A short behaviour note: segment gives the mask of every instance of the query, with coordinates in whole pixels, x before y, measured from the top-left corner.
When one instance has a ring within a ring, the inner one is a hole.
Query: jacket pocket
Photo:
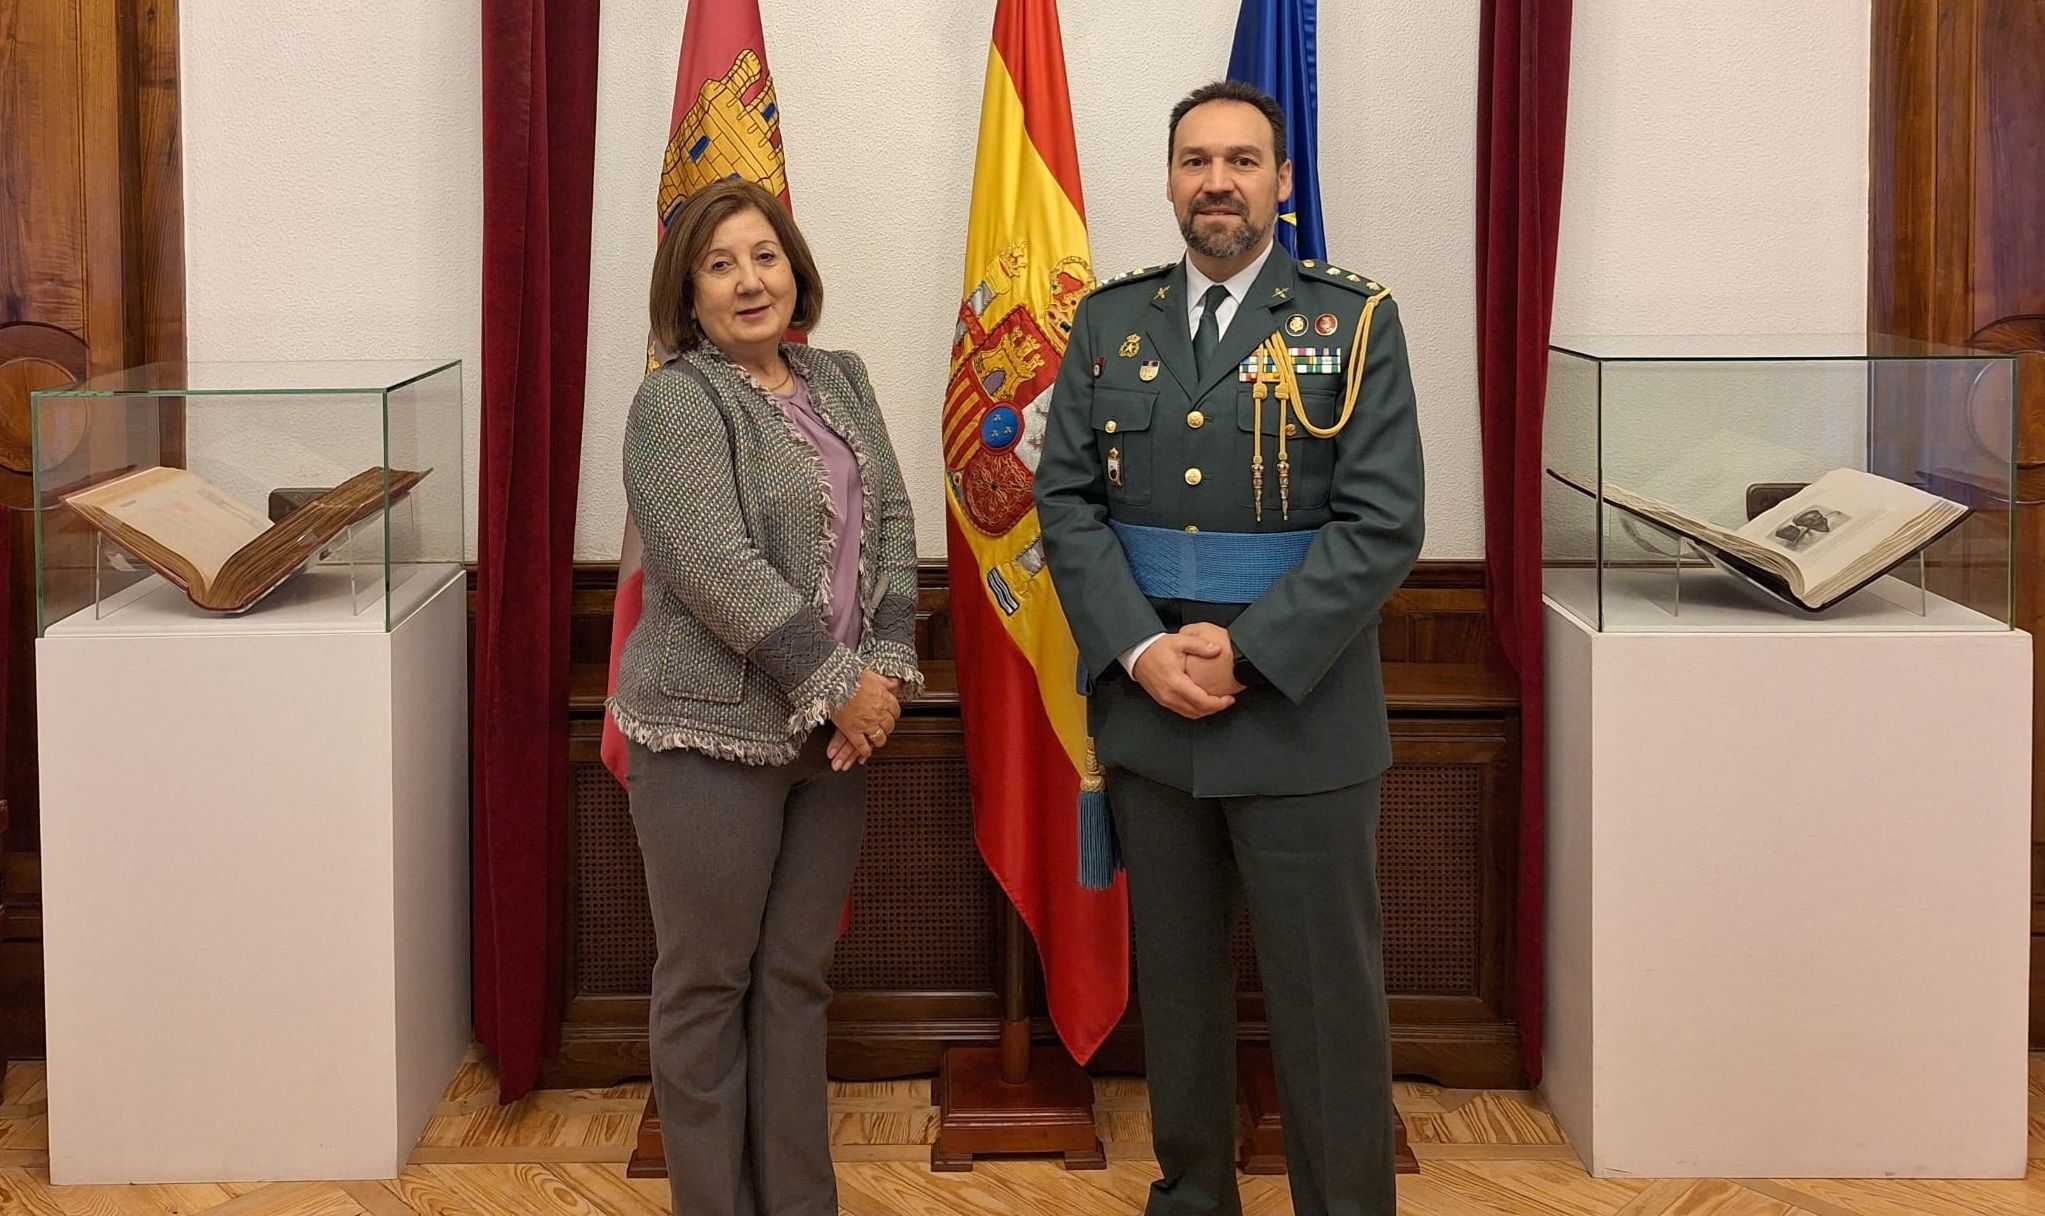
[[[1142,506],[1151,500],[1152,437],[1150,431],[1157,393],[1100,387],[1093,395],[1091,420],[1102,465],[1102,473],[1109,501]]]
[[[658,684],[662,694],[676,699],[734,705],[743,699],[746,662],[677,606],[660,649]]]
[[[1297,423],[1297,411],[1281,411],[1279,400],[1274,396],[1264,399],[1261,411],[1262,451],[1264,462],[1263,505],[1267,512],[1280,509],[1279,441],[1282,437],[1290,467],[1290,505],[1293,510],[1326,508],[1330,500],[1335,458],[1335,439],[1318,439]],[[1332,424],[1340,404],[1333,392],[1301,386],[1302,404],[1308,419],[1322,428]],[[1260,414],[1250,385],[1241,385],[1238,392],[1237,411],[1238,428],[1251,452],[1245,454],[1245,466],[1254,452]],[[1254,507],[1256,499],[1251,478],[1244,478],[1240,503]],[[1281,435],[1281,413],[1291,428]]]

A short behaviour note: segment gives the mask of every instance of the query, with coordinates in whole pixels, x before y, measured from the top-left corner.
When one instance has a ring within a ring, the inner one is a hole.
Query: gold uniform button
[[[1185,532],[1190,533],[1198,533],[1200,530],[1197,525],[1187,525],[1184,529]]]
[[[1198,467],[1187,469],[1184,475],[1185,482],[1189,485],[1196,486],[1200,484],[1202,480],[1202,472]]]
[[[1104,429],[1106,433],[1113,434],[1118,431],[1118,425],[1116,421],[1111,419],[1105,423]]]
[[[1297,424],[1288,422],[1284,428],[1284,434],[1288,437],[1296,436],[1299,433]]]
[[[1193,429],[1198,429],[1204,426],[1205,420],[1204,413],[1196,409],[1188,414],[1186,420],[1189,427]]]

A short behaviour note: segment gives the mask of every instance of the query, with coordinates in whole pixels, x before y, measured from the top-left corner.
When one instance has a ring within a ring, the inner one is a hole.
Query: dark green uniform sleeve
[[[1373,315],[1361,395],[1350,424],[1337,436],[1329,522],[1321,527],[1302,564],[1279,580],[1230,625],[1236,647],[1274,687],[1295,704],[1304,701],[1361,631],[1371,625],[1417,559],[1423,536],[1423,463],[1407,349],[1395,303],[1387,296]]]
[[[1092,321],[1096,297],[1089,297],[1076,312],[1072,337],[1056,381],[1034,488],[1048,565],[1085,666],[1096,679],[1110,673],[1125,650],[1164,629],[1160,619],[1135,582],[1118,538],[1109,527],[1103,464],[1091,422],[1095,344]]]

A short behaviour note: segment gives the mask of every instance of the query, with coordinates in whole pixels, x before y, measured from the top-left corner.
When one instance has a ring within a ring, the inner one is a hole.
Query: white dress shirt
[[[1245,298],[1270,257],[1275,246],[1275,240],[1266,245],[1265,249],[1252,263],[1223,283],[1229,294],[1219,305],[1216,316],[1219,334],[1225,335],[1241,301]],[[1189,257],[1186,261],[1187,277],[1187,315],[1189,336],[1197,331],[1205,294],[1216,283],[1201,272]]]

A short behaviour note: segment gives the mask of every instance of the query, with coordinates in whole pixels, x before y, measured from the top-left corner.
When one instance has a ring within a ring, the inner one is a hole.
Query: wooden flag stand
[[[655,1095],[649,1091],[632,1153],[627,1163],[626,1174],[627,1178],[666,1178],[668,1174]]]
[[[932,1171],[970,1171],[980,1155],[1062,1154],[1067,1170],[1106,1168],[1106,1158],[1094,1119],[1092,1078],[1058,1044],[1032,1047],[1025,987],[1026,931],[1019,913],[1011,906],[1006,908],[1003,957],[1003,1014],[997,1047],[950,1047],[943,1055],[933,1097],[940,1110],[939,1129],[931,1150]]]

